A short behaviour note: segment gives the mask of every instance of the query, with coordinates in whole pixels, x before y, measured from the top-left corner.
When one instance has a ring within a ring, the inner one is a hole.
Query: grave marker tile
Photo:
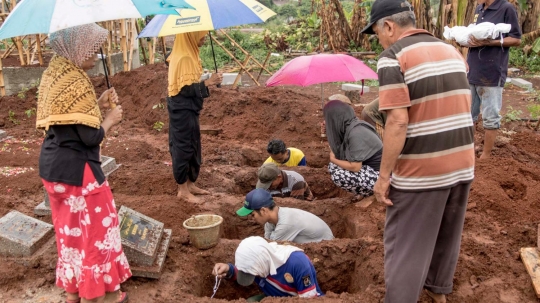
[[[139,265],[152,266],[155,261],[161,239],[163,234],[164,224],[122,205],[118,213],[120,221],[120,228],[122,243],[124,251],[130,262],[134,262]]]
[[[0,219],[0,255],[8,257],[26,257],[30,256],[44,244],[53,234],[54,230],[52,225],[33,218],[16,211],[12,211]]]
[[[5,131],[1,130],[0,131],[0,140],[1,140],[7,137],[7,133]]]
[[[172,229],[164,229],[163,234],[163,238],[160,245],[154,264],[151,266],[139,266],[136,264],[130,264],[130,268],[132,272],[133,276],[142,277],[148,278],[159,279],[161,275],[165,261],[169,246],[172,235]]]

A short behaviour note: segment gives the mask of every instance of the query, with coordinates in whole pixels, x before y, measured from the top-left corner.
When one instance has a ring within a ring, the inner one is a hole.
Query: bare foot
[[[446,303],[446,298],[444,294],[437,294],[430,291],[426,289],[425,290],[426,292],[429,297],[431,297],[434,303]]]
[[[190,183],[188,186],[190,192],[196,195],[208,195],[212,194],[210,192],[197,187],[197,186],[194,185],[196,184]]]
[[[184,200],[191,203],[200,203],[200,199],[194,196],[192,193],[188,192],[179,191],[177,195],[178,198],[182,200]]]
[[[491,156],[488,154],[484,153],[483,152],[479,158],[479,160],[486,160],[490,158]]]

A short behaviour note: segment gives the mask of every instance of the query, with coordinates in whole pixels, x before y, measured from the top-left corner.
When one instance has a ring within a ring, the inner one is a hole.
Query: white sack
[[[495,24],[488,22],[485,22],[477,24],[472,24],[466,27],[464,26],[457,26],[450,28],[446,25],[444,29],[443,36],[448,40],[454,40],[458,43],[463,46],[469,46],[468,41],[471,36],[472,36],[479,40],[492,39],[502,38],[502,34],[510,32],[511,26],[510,24],[500,23],[495,25]]]

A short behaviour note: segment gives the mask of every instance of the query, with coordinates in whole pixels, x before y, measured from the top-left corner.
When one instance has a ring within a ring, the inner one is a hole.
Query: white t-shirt
[[[297,243],[302,243],[319,242],[323,240],[330,240],[334,239],[333,233],[327,224],[317,216],[309,212],[299,209],[283,207],[279,207],[278,214],[278,221],[277,225],[269,223],[265,223],[265,238],[270,240],[285,241],[291,241]]]

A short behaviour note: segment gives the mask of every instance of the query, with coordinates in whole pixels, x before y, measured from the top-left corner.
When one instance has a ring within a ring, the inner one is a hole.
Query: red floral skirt
[[[119,227],[119,222],[112,193],[107,181],[99,185],[94,176],[90,167],[86,163],[82,186],[76,186],[55,182],[42,181],[49,196],[59,258],[56,267],[56,284],[69,293],[78,293],[81,298],[92,299],[103,296],[107,292],[112,292],[120,289],[120,284],[128,279],[131,275],[130,267],[122,249]]]

